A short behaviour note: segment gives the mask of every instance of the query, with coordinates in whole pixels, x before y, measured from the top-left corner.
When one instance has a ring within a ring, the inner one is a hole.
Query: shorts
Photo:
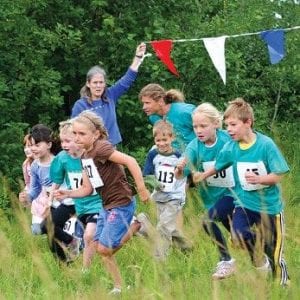
[[[88,223],[95,223],[96,225],[99,215],[99,213],[90,213],[86,214],[83,214],[79,216],[78,215],[78,219],[83,223],[85,227]]]
[[[97,226],[95,235],[94,240],[104,246],[113,249],[119,247],[122,239],[125,234],[126,234],[128,230],[135,211],[135,199],[128,204],[123,206],[116,207],[108,210],[103,208],[99,213],[99,217],[97,222]]]

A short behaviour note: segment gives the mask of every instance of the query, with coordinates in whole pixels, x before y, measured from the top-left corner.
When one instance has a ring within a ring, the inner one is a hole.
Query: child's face
[[[227,128],[227,130],[232,139],[236,141],[240,141],[243,142],[248,135],[250,130],[252,130],[251,127],[251,120],[246,120],[248,121],[244,122],[236,117],[232,117],[234,116],[224,119],[226,120],[224,121]]]
[[[153,100],[151,97],[147,96],[143,96],[141,100],[141,101],[143,104],[143,110],[146,114],[148,116],[152,114],[159,114],[160,111],[163,103],[163,99],[158,101]]]
[[[195,113],[193,116],[193,125],[194,131],[198,139],[202,142],[209,145],[214,143],[216,139],[216,130],[218,127],[218,123],[213,121],[203,114],[199,113]]]
[[[99,138],[99,134],[98,131],[92,131],[89,126],[83,123],[79,122],[74,122],[73,125],[73,132],[75,140],[75,142],[79,147],[84,149],[87,150],[91,148],[92,148],[94,142]]]
[[[66,131],[60,133],[60,137],[61,145],[62,149],[72,156],[76,156],[80,153],[77,152],[80,152],[80,148],[75,142],[75,137],[73,133],[68,131]]]
[[[36,143],[34,139],[31,139],[31,147],[30,147],[32,152],[35,159],[42,159],[48,155],[49,155],[52,144],[51,142],[49,143],[43,141]]]
[[[165,153],[167,154],[172,152],[172,143],[174,139],[173,136],[174,135],[168,134],[157,133],[155,137],[154,138],[155,145],[156,145],[159,152],[161,153]]]
[[[33,158],[33,154],[31,150],[31,145],[29,141],[28,140],[24,146],[24,152],[26,156],[26,158],[32,159]]]

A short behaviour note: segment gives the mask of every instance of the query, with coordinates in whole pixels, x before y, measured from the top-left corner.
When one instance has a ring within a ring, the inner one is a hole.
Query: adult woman
[[[183,94],[175,89],[166,91],[158,84],[153,84],[153,83],[145,86],[139,93],[139,98],[143,104],[143,111],[149,116],[149,120],[152,124],[161,119],[165,119],[173,125],[175,133],[175,139],[173,146],[179,150],[183,151],[188,143],[195,138],[192,122],[192,113],[195,108],[193,104],[186,103],[182,101]]]
[[[122,140],[116,117],[116,106],[120,97],[131,87],[137,76],[137,72],[146,50],[146,45],[142,42],[136,49],[135,55],[131,65],[123,77],[110,87],[107,87],[106,82],[106,74],[104,70],[98,66],[94,66],[88,71],[85,84],[80,91],[81,97],[80,99],[76,101],[72,109],[71,118],[75,117],[83,111],[88,110],[92,111],[102,118],[104,125],[108,132],[109,140],[114,146],[121,142]]]

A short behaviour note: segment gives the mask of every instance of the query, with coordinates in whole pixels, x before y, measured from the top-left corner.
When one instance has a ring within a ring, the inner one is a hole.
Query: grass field
[[[300,212],[299,206],[286,207],[286,240],[285,251],[292,283],[289,288],[281,288],[275,283],[266,281],[251,265],[245,251],[237,249],[231,249],[233,255],[237,260],[239,269],[235,277],[221,281],[211,281],[211,273],[217,261],[218,256],[216,250],[199,226],[199,215],[201,215],[201,207],[190,198],[185,210],[185,232],[193,243],[194,249],[191,254],[185,255],[174,249],[165,263],[158,263],[152,259],[149,242],[142,238],[134,237],[117,255],[126,284],[131,286],[130,290],[123,292],[122,299],[287,299],[299,299],[300,289],[300,236],[299,232],[300,222],[299,216]],[[33,237],[29,230],[30,215],[20,209],[17,222],[8,223],[5,216],[1,217],[0,250],[1,278],[0,282],[1,298],[8,299],[24,298],[31,299],[106,299],[106,293],[111,287],[111,281],[102,268],[100,259],[96,257],[89,274],[81,274],[81,258],[69,266],[60,265],[52,256],[48,249],[46,236]],[[148,213],[153,216],[152,206],[147,208]]]

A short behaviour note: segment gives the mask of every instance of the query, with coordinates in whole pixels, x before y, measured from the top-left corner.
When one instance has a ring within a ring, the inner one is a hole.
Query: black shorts
[[[89,223],[95,223],[96,225],[97,221],[98,217],[99,217],[99,213],[92,213],[90,214],[83,214],[79,216],[78,215],[78,219],[86,226]]]

